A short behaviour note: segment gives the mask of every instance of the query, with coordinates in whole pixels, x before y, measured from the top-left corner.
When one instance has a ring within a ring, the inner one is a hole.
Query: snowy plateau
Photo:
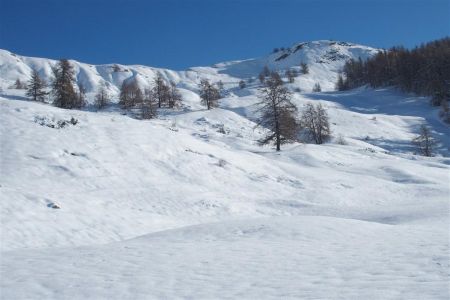
[[[156,119],[137,120],[113,103],[105,110],[97,111],[90,106],[80,110],[63,110],[50,105],[26,100],[25,91],[10,88],[17,79],[27,82],[34,68],[48,83],[55,60],[20,56],[0,49],[0,173],[1,244],[0,299],[416,299],[421,300],[450,299],[449,233],[450,217],[450,147],[449,126],[439,120],[438,109],[430,106],[427,98],[403,93],[393,88],[373,89],[365,87],[343,92],[333,91],[338,73],[349,58],[364,59],[375,54],[377,49],[345,42],[317,41],[301,43],[264,57],[178,71],[135,65],[92,65],[71,60],[78,81],[86,87],[88,101],[92,102],[100,84],[105,85],[115,102],[123,81],[134,80],[142,87],[150,87],[157,72],[176,83],[183,97],[182,109],[162,111]],[[269,146],[259,146],[257,141],[265,132],[265,128],[255,127],[261,86],[257,77],[264,66],[280,71],[299,67],[301,62],[309,64],[309,74],[302,74],[286,85],[293,93],[292,100],[300,110],[309,102],[322,104],[329,114],[333,139],[322,145],[296,143],[284,145],[280,153]],[[224,83],[225,95],[217,109],[207,110],[199,103],[198,84],[202,78]],[[417,156],[411,142],[422,124],[429,126],[438,143],[435,157]],[[46,125],[73,118],[79,122],[58,128]],[[323,92],[311,92],[315,83],[320,83]],[[243,90],[237,86],[240,79],[249,82]],[[343,137],[347,143],[338,143],[338,137]]]

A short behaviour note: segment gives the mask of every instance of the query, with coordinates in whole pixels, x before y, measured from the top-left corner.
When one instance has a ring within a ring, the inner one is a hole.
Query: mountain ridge
[[[300,63],[307,63],[311,73],[299,75],[297,87],[303,90],[311,89],[316,82],[320,84],[325,91],[333,89],[338,74],[344,63],[349,59],[367,58],[379,51],[378,49],[352,43],[323,40],[297,43],[290,47],[258,58],[221,62],[208,66],[198,66],[179,71],[142,65],[125,65],[117,63],[95,65],[69,59],[74,67],[76,81],[84,86],[88,94],[87,101],[92,102],[94,94],[102,82],[113,96],[118,95],[122,81],[134,80],[143,88],[150,87],[155,74],[160,72],[165,80],[174,82],[181,88],[196,92],[200,79],[205,78],[215,82],[222,80],[227,88],[235,87],[240,80],[257,80],[257,76],[265,66],[277,71],[283,71],[287,69],[300,69]],[[44,58],[32,57],[18,55],[7,50],[0,49],[0,87],[5,88],[12,85],[17,79],[24,82],[29,79],[32,69],[36,69],[42,78],[48,82],[52,79],[51,67],[56,64],[57,60]]]

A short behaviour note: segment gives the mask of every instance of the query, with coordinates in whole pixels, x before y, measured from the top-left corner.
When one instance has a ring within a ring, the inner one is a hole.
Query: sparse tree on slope
[[[81,103],[82,106],[84,106],[86,102],[86,89],[84,85],[80,82],[77,83],[78,87],[78,94],[77,92],[78,98],[78,102]]]
[[[429,157],[433,156],[434,148],[436,144],[436,142],[432,136],[430,130],[427,126],[423,125],[422,125],[420,129],[420,135],[413,139],[413,144],[416,145],[421,155]]]
[[[108,93],[104,84],[102,83],[99,88],[95,96],[95,104],[98,109],[101,109],[108,105],[110,98]]]
[[[316,107],[311,103],[307,103],[306,107],[302,114],[300,123],[302,127],[305,131],[308,141],[313,141],[317,144],[321,144],[326,141],[329,137],[331,133],[328,116],[326,110],[319,103]]]
[[[218,106],[218,101],[220,98],[220,94],[219,90],[212,85],[207,79],[202,79],[200,85],[200,96],[202,100],[201,103],[206,106],[208,110]]]
[[[31,78],[28,83],[26,95],[35,101],[39,101],[43,102],[45,99],[45,97],[48,93],[44,91],[46,84],[42,78],[41,80],[41,78],[36,70],[33,70],[32,73]]]
[[[293,83],[295,81],[295,77],[293,71],[289,69],[287,70],[286,70],[285,74],[288,79],[289,83]]]
[[[319,83],[316,83],[313,88],[312,91],[315,92],[321,92],[321,87]]]
[[[153,90],[149,89],[145,89],[143,101],[141,103],[141,118],[144,119],[149,119],[153,118],[157,116],[157,109],[158,103],[157,103],[155,95],[153,94]]]
[[[14,84],[14,88],[17,89],[26,89],[26,85],[23,83],[22,83],[20,79],[16,79],[15,83]]]
[[[175,82],[171,81],[170,83],[168,100],[168,104],[169,108],[172,108],[179,107],[181,104],[182,97],[179,91],[176,86]]]
[[[167,104],[169,89],[169,88],[164,81],[160,72],[158,72],[154,80],[153,94],[156,99],[157,99],[159,109],[160,108]]]
[[[338,77],[338,79],[336,83],[335,88],[338,91],[344,91],[349,89],[349,88],[346,82],[341,74],[339,74]]]
[[[262,115],[258,124],[266,127],[272,131],[269,134],[259,141],[261,145],[273,143],[276,147],[277,152],[281,150],[281,144],[297,140],[298,124],[295,115],[297,108],[290,102],[291,95],[287,89],[283,85],[283,83],[278,73],[273,72],[265,81],[265,86],[262,90],[262,97],[261,106]]]
[[[128,82],[124,81],[122,84],[120,94],[120,100],[119,104],[123,106],[126,109],[133,107],[139,104],[143,101],[143,95],[141,90],[136,82],[137,81]]]
[[[224,84],[222,80],[219,80],[217,83],[217,87],[221,96],[222,98],[224,94]]]
[[[307,64],[305,63],[301,63],[301,72],[304,74],[308,74],[309,72],[309,68]]]
[[[79,96],[74,88],[75,83],[74,72],[73,68],[67,59],[61,59],[56,66],[52,68],[54,79],[52,83],[52,93],[54,97],[53,104],[58,107],[70,109],[75,108],[81,108],[84,104],[84,102],[80,100]]]

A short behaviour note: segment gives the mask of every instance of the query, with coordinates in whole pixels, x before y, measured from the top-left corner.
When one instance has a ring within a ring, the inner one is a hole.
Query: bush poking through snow
[[[312,91],[315,92],[321,92],[321,87],[319,83],[316,83],[313,88]]]
[[[60,205],[56,204],[58,203],[51,202],[47,204],[47,207],[54,209],[59,209],[61,208]]]
[[[72,117],[71,118],[70,120],[55,120],[54,118],[50,119],[48,117],[42,116],[36,116],[34,120],[34,122],[40,124],[38,125],[45,126],[51,128],[60,129],[65,127],[69,125],[73,125],[74,126],[78,124],[78,120]]]
[[[222,168],[226,166],[227,162],[227,161],[223,159],[219,159],[218,163],[216,164],[220,167],[222,167]]]
[[[429,157],[433,156],[434,148],[436,144],[436,142],[432,136],[430,130],[427,126],[423,125],[422,125],[420,129],[420,134],[412,140],[412,143],[418,148],[419,154],[425,156]]]
[[[339,135],[336,140],[336,143],[340,145],[346,145],[348,144],[346,140],[345,139],[342,134],[339,134]]]

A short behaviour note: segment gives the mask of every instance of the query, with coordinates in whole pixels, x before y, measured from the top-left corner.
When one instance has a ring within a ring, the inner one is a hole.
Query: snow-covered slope
[[[171,80],[177,83],[181,88],[195,91],[201,78],[207,78],[215,82],[222,80],[227,88],[236,87],[240,79],[256,78],[266,65],[271,69],[281,71],[291,68],[300,70],[300,63],[308,63],[310,74],[304,74],[298,77],[296,83],[301,89],[309,91],[316,82],[322,85],[323,90],[332,90],[338,74],[347,59],[352,58],[356,59],[360,57],[364,59],[376,53],[376,49],[364,46],[341,42],[329,41],[316,41],[296,44],[290,48],[257,59],[220,63],[210,67],[195,67],[185,71],[175,71],[164,69],[160,69],[138,65],[128,66],[117,64],[93,65],[70,60],[75,70],[76,78],[86,89],[88,93],[94,93],[102,82],[113,95],[117,95],[123,81],[136,80],[142,88],[151,86],[156,72],[160,72],[167,81]],[[47,82],[51,81],[52,75],[51,68],[57,63],[53,59],[35,58],[22,56],[0,49],[0,87],[6,88],[14,83],[18,79],[25,82],[29,79],[32,69],[36,69]],[[94,99],[91,94],[88,100]]]
[[[115,108],[98,112],[59,109],[46,104],[27,101],[23,91],[5,88],[0,98],[0,189],[1,229],[0,290],[2,299],[177,299],[181,298],[278,299],[448,299],[450,202],[449,174],[450,170],[448,126],[439,121],[436,110],[430,109],[425,98],[406,95],[392,89],[359,89],[345,92],[293,93],[293,101],[301,110],[307,102],[321,102],[328,111],[334,137],[342,135],[346,145],[337,144],[335,139],[324,145],[299,144],[284,145],[282,153],[275,153],[271,147],[261,147],[256,142],[265,131],[255,127],[259,88],[256,82],[241,91],[234,86],[238,79],[257,75],[264,64],[279,70],[309,59],[311,82],[318,80],[325,87],[342,61],[313,64],[330,46],[327,41],[304,44],[296,53],[292,47],[284,62],[272,55],[267,58],[222,64],[180,72],[161,70],[166,78],[176,80],[182,89],[184,109],[176,111],[165,111],[156,119],[143,121],[131,118]],[[107,66],[91,67],[76,62],[78,79],[92,80],[92,88],[105,79],[114,91],[122,80],[135,76],[152,78],[156,68],[122,66],[124,75],[117,74]],[[200,105],[195,82],[205,76],[213,80],[224,79],[227,97],[221,100],[219,108],[207,111]],[[40,64],[43,74],[51,64],[51,60],[16,57],[3,50],[1,69],[3,83],[10,84],[33,64]],[[427,158],[415,155],[410,142],[421,124],[428,124],[439,141],[437,157]],[[367,47],[334,44],[351,53],[371,53]],[[290,89],[306,84],[307,78],[298,77]],[[79,120],[58,129],[58,120]]]

